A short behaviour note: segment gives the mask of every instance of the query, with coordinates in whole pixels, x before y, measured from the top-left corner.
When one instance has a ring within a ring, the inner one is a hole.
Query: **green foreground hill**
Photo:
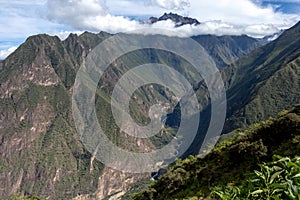
[[[240,129],[230,133],[230,137],[220,141],[216,147],[208,154],[204,157],[200,155],[190,157],[184,160],[177,160],[174,164],[170,166],[167,173],[159,178],[157,182],[153,182],[148,190],[134,195],[134,199],[153,199],[157,200],[161,199],[165,200],[170,199],[209,199],[213,198],[211,194],[216,188],[224,188],[228,185],[240,185],[244,183],[246,179],[250,177],[253,170],[259,170],[259,163],[268,162],[272,161],[274,155],[279,155],[292,157],[300,155],[300,104],[293,109],[288,111],[282,111],[276,119],[270,119],[250,126],[244,130]],[[297,186],[299,191],[300,185],[300,181]]]

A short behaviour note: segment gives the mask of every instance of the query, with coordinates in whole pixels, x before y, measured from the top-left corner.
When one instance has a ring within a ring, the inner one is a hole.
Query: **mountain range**
[[[150,179],[150,174],[131,175],[110,169],[95,159],[93,155],[85,149],[76,130],[72,114],[71,98],[76,74],[86,57],[99,43],[113,35],[103,32],[97,34],[85,32],[80,35],[70,34],[68,38],[62,41],[57,37],[44,34],[29,37],[17,50],[0,63],[0,198],[6,198],[17,193],[45,198],[58,199],[101,199],[107,196],[115,194],[121,196],[136,185],[147,185]],[[225,36],[201,35],[193,37],[208,53],[214,60],[222,75],[226,89],[227,97],[227,116],[223,133],[228,133],[238,128],[244,128],[251,124],[276,116],[281,110],[292,108],[296,104],[300,102],[300,22],[293,27],[283,33],[275,40],[267,44],[259,40],[245,35],[237,36]],[[169,124],[160,134],[148,140],[128,138],[115,123],[111,112],[110,97],[115,84],[125,72],[136,66],[147,63],[163,63],[173,67],[187,76],[193,76],[193,72],[188,70],[188,63],[167,52],[150,49],[146,49],[130,53],[126,56],[117,59],[107,70],[98,84],[96,99],[95,103],[99,122],[111,140],[122,148],[145,149],[151,150],[168,142],[173,136],[176,124],[180,123],[179,115],[171,115]],[[148,110],[153,102],[164,101],[176,107],[169,91],[163,91],[160,86],[144,86],[134,94],[135,98],[131,103],[132,116],[140,125],[149,123]],[[206,90],[203,81],[195,84],[194,88],[199,97],[201,117],[205,123],[209,122],[210,97]],[[188,24],[199,24],[194,19],[186,18],[170,13],[156,19],[151,19],[152,22],[170,19],[179,25]],[[198,153],[199,143],[207,127],[203,125],[199,130],[198,136],[186,155]]]

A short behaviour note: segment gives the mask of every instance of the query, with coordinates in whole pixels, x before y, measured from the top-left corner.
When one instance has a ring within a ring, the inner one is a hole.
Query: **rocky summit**
[[[190,25],[198,25],[201,23],[196,19],[188,17],[186,17],[173,13],[169,12],[171,13],[166,13],[165,14],[158,18],[154,17],[150,17],[149,19],[150,23],[155,23],[159,21],[171,20],[172,21],[175,23],[175,27],[178,27],[189,24]]]

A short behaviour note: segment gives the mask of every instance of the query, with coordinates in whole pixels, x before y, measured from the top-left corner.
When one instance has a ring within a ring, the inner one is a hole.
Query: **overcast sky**
[[[80,33],[85,30],[94,32],[105,31],[112,33],[128,31],[143,28],[150,28],[150,25],[141,24],[139,20],[144,20],[151,16],[159,17],[165,12],[172,12],[198,19],[202,24],[198,26],[193,26],[187,25],[175,30],[173,22],[167,21],[153,25],[157,28],[162,28],[177,31],[187,36],[202,34],[215,34],[219,35],[228,34],[247,34],[251,36],[260,37],[278,32],[281,29],[289,28],[300,20],[300,0],[12,0],[8,1],[4,0],[0,0],[0,59],[4,58],[10,53],[16,49],[28,36],[42,33],[46,33],[52,35],[57,35],[63,39],[71,32]]]

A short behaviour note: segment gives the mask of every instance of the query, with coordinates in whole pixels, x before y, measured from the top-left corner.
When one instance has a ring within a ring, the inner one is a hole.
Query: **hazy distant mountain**
[[[271,35],[268,35],[260,39],[261,42],[266,44],[277,39],[284,31],[285,30],[280,30],[280,31]]]
[[[262,42],[260,40],[250,37],[246,35],[236,36],[225,36],[205,35],[201,35],[192,37],[195,40],[205,48],[208,53],[214,60],[218,68],[222,68],[227,66],[238,59],[239,58],[244,56],[251,52],[253,50],[261,46],[262,46]]]

